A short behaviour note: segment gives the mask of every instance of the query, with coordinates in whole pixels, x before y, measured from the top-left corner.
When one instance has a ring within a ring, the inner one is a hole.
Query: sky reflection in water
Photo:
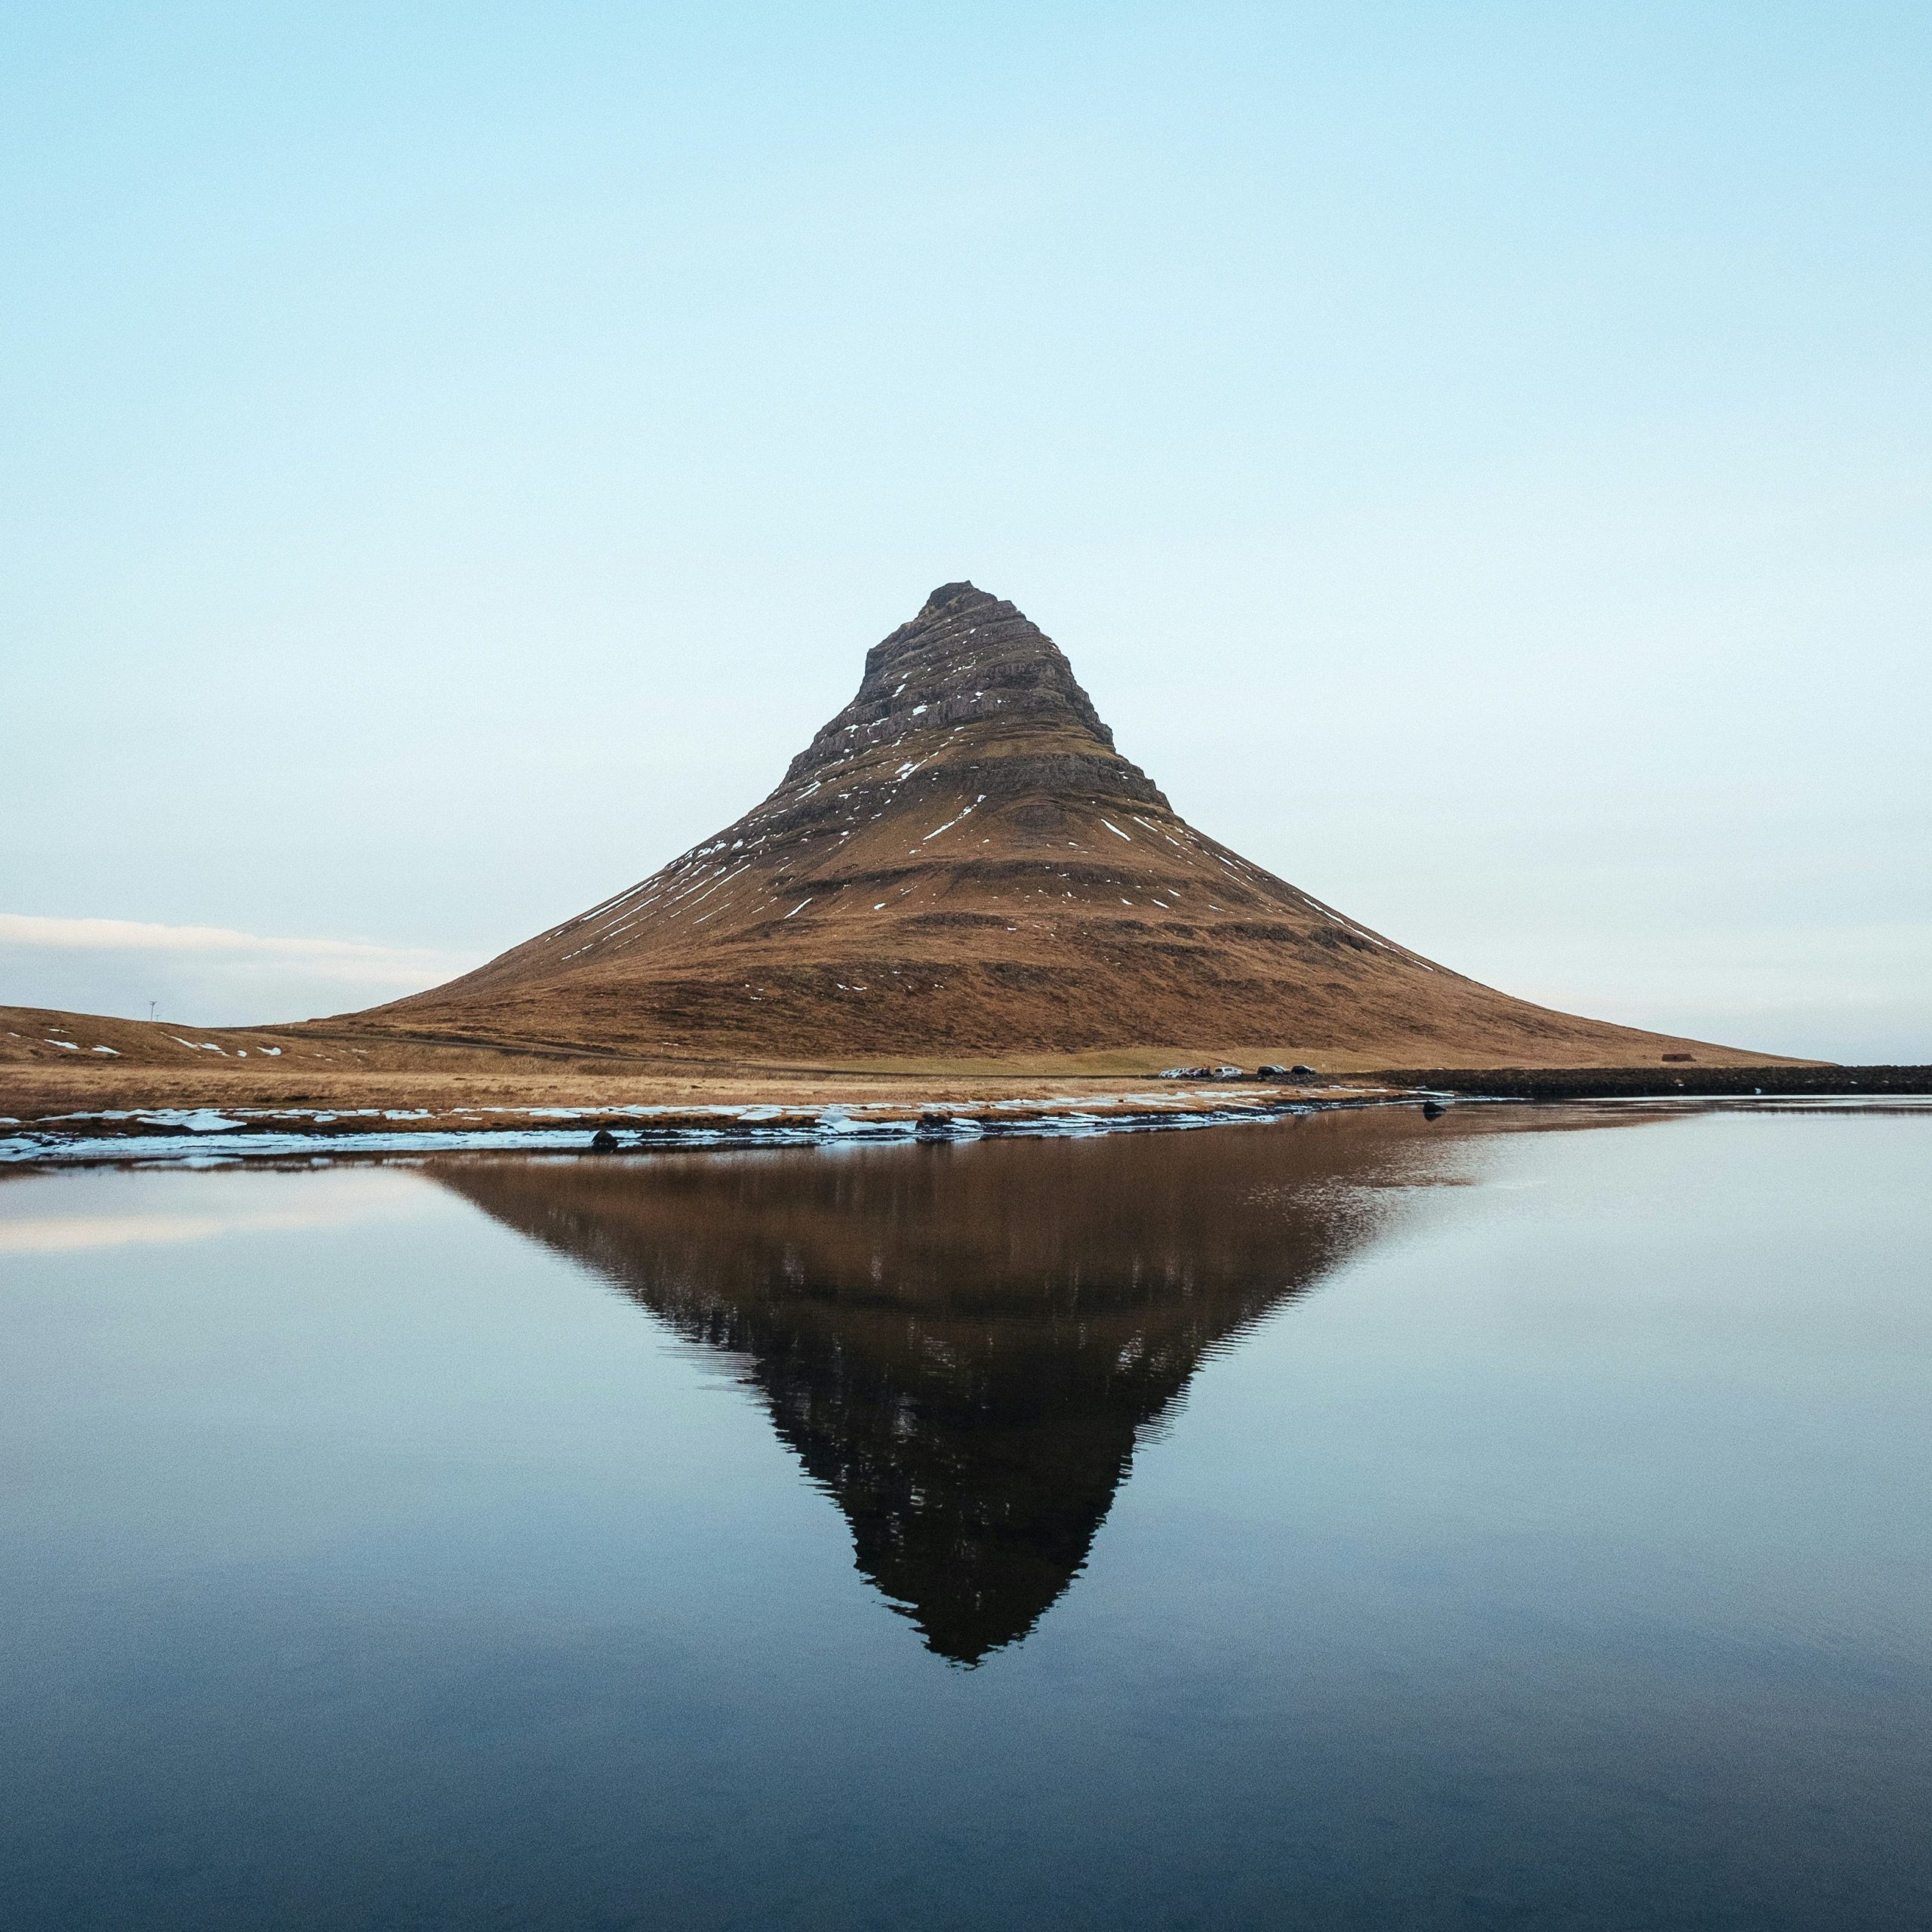
[[[1917,1925],[1932,1908],[1932,1620],[1928,1620],[1932,1115],[1460,1109],[1432,1128],[1407,1112],[1105,1140],[601,1160],[469,1159],[309,1172],[39,1175],[0,1185],[0,1440],[6,1460],[0,1917],[29,1925]]]

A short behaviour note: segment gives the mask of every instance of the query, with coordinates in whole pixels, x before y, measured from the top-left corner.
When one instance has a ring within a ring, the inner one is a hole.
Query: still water
[[[461,1157],[302,1169],[45,1173],[0,1183],[0,1922],[11,1927],[1924,1927],[1932,1897],[1932,1111],[1461,1108],[1432,1125],[1411,1110],[1086,1141],[588,1158]]]

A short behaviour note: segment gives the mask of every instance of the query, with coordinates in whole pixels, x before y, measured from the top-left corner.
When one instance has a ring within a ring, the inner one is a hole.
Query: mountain
[[[446,985],[354,1017],[399,1041],[509,1044],[768,1063],[949,1060],[1109,1056],[1123,1069],[1188,1058],[1325,1060],[1329,1066],[1605,1065],[1651,1062],[1688,1043],[1544,1010],[1479,984],[1367,928],[1192,828],[1143,771],[1121,755],[1061,651],[1014,605],[964,582],[941,585],[915,617],[870,650],[857,694],[793,761],[777,789],[749,813],[635,885]],[[1700,1060],[1746,1057],[1706,1048]]]

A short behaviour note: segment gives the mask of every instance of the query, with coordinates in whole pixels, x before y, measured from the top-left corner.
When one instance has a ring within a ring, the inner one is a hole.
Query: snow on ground
[[[377,1128],[341,1136],[318,1135],[313,1130],[350,1118],[399,1121],[430,1118],[424,1109],[148,1109],[57,1116],[59,1124],[78,1131],[49,1134],[51,1121],[0,1137],[0,1164],[131,1163],[195,1165],[302,1155],[318,1163],[343,1157],[450,1152],[586,1153],[583,1121],[648,1130],[653,1117],[670,1113],[678,1119],[631,1145],[639,1152],[721,1146],[849,1146],[866,1142],[905,1143],[918,1138],[919,1114],[946,1115],[948,1138],[977,1140],[989,1131],[1029,1137],[1083,1136],[1104,1132],[1262,1122],[1314,1110],[1321,1103],[1262,1101],[1238,1092],[1208,1089],[1195,1097],[1223,1104],[1190,1106],[1171,1093],[1004,1100],[991,1103],[924,1104],[897,1100],[829,1105],[812,1114],[768,1105],[458,1109],[452,1116],[514,1116],[524,1124],[488,1128]],[[137,1136],[85,1132],[88,1124],[133,1121],[158,1131]],[[900,1117],[865,1120],[863,1113],[887,1109]],[[687,1124],[699,1112],[712,1118],[715,1125]],[[986,1116],[1004,1115],[995,1128]]]

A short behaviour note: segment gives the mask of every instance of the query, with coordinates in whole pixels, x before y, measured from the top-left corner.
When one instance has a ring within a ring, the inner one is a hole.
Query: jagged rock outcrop
[[[968,725],[1033,726],[1085,734],[1094,742],[1094,750],[1037,756],[1010,751],[992,759],[966,761],[969,768],[983,771],[1006,795],[1091,789],[1107,796],[1167,808],[1167,800],[1141,771],[1116,753],[1112,737],[1057,645],[1013,606],[961,581],[936,589],[918,616],[869,651],[859,693],[792,761],[780,790],[832,777],[861,777],[881,743],[900,744],[908,734],[941,731],[956,737]]]

